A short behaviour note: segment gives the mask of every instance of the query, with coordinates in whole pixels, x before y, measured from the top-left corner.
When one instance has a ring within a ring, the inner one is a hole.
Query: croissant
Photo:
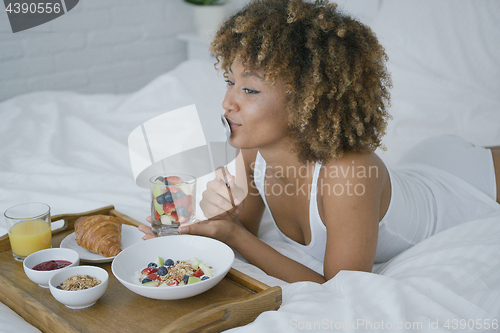
[[[121,234],[122,224],[121,220],[117,217],[105,215],[95,215],[91,216],[86,216],[78,218],[74,223],[76,239],[76,243],[80,246],[94,253],[107,257],[115,256],[121,252]]]

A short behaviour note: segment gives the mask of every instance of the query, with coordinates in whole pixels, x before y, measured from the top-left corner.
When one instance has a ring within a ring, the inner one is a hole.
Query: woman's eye
[[[248,94],[257,94],[261,92],[259,91],[246,88],[243,88],[244,91]]]
[[[243,91],[247,94],[257,94],[261,92],[259,91],[247,88],[242,88]],[[225,81],[228,87],[233,86],[236,84],[232,81],[228,79],[225,80]]]

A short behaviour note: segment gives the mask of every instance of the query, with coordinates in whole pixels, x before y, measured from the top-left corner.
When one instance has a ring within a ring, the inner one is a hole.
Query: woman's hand
[[[238,225],[232,221],[228,220],[205,220],[192,223],[181,224],[179,228],[179,234],[188,234],[195,235],[204,236],[219,240],[230,246],[233,246],[233,240],[236,239],[236,235],[237,231],[245,229],[242,226]]]
[[[206,236],[219,240],[225,243],[230,242],[234,235],[234,233],[238,228],[233,221],[225,220],[205,220],[197,222],[181,224],[179,227],[179,234],[188,234]],[[158,237],[154,235],[150,226],[143,224],[138,227],[139,230],[144,233],[143,239],[145,240]],[[147,216],[147,221],[151,223],[151,216]]]
[[[200,202],[200,207],[206,217],[210,220],[229,220],[239,224],[238,217],[243,207],[243,201],[246,195],[245,190],[235,184],[235,177],[228,172],[227,168],[219,167],[215,173],[215,179],[207,183],[207,189],[203,192],[202,199]]]

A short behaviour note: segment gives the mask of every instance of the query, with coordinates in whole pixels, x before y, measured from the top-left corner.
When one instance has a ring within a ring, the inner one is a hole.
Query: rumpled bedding
[[[195,103],[208,142],[225,140],[219,117],[225,86],[221,75],[215,72],[210,62],[186,61],[135,93],[122,95],[85,95],[68,92],[43,91],[22,95],[0,103],[0,211],[21,202],[38,201],[50,204],[53,214],[85,211],[112,204],[120,211],[142,222],[149,213],[149,192],[135,185],[128,154],[127,139],[130,132],[144,122],[163,113]],[[343,271],[323,285],[307,282],[289,284],[270,276],[239,258],[234,263],[235,268],[272,286],[277,285],[283,287],[283,304],[278,311],[263,312],[252,324],[230,330],[236,332],[338,331],[347,332],[500,332],[500,211],[444,231],[418,244],[387,262],[375,266],[372,273]],[[372,27],[389,55],[388,67],[393,77],[392,103],[390,111],[393,117],[383,142],[386,149],[376,151],[388,165],[393,165],[410,146],[431,135],[446,133],[459,135],[478,145],[500,145],[500,1],[473,1],[345,0],[339,2],[341,7]],[[321,273],[322,263],[282,241],[266,214],[259,232],[261,237],[279,251]],[[37,330],[0,304],[0,332]]]

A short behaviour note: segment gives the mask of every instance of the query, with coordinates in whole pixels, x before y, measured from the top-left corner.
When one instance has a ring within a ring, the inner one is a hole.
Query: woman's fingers
[[[200,207],[207,218],[212,218],[234,210],[243,200],[246,194],[244,190],[235,184],[235,177],[229,173],[229,171],[225,168],[220,167],[215,171],[216,177],[214,180],[207,183],[207,190],[203,192]]]
[[[187,223],[179,225],[179,234],[186,234],[199,235],[214,238],[224,242],[226,241],[234,228],[235,224],[228,220],[198,220],[194,223]],[[150,226],[143,224],[138,227],[139,230],[146,234],[142,237],[145,240],[157,237],[154,235]]]
[[[179,233],[182,234],[189,234],[200,235],[200,231],[202,236],[203,234],[204,227],[200,227],[200,225],[205,225],[209,222],[208,220],[204,220],[195,223],[191,223],[181,224],[179,227]]]
[[[229,190],[228,192],[231,200],[234,205],[239,205],[244,199],[246,195],[246,193],[244,189],[236,185],[236,177],[230,174],[227,168],[225,167],[220,169],[222,174],[223,174],[224,180],[226,187],[230,189]]]
[[[228,207],[232,207],[231,200],[229,189],[224,182],[219,180],[210,181],[207,185],[207,190],[203,192],[202,198],[207,200],[213,204],[225,209],[228,209]]]
[[[150,226],[143,224],[138,227],[139,231],[140,231],[146,234],[141,238],[144,240],[150,239],[152,238],[156,238],[156,236],[154,235]],[[147,219],[150,223],[151,222],[151,218],[149,215]]]
[[[220,196],[216,193],[208,193],[208,191],[203,194],[203,198],[200,202],[200,207],[202,210],[205,217],[210,218],[220,215],[232,209],[231,203]]]
[[[219,179],[215,179],[207,184],[207,189],[203,192],[202,196],[202,200],[200,202],[200,207],[207,218],[211,218],[215,216],[219,215],[233,208],[229,194],[229,189],[223,181]]]

